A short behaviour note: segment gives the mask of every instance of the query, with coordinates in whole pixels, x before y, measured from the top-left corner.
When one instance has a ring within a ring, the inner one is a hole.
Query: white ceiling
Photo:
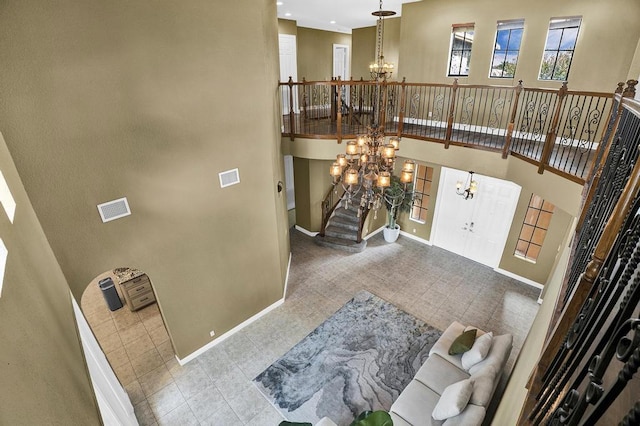
[[[277,2],[278,16],[279,18],[297,21],[297,26],[345,33],[349,33],[355,28],[374,26],[377,18],[371,15],[372,12],[379,10],[379,0],[282,0]],[[401,15],[401,4],[420,0],[383,0],[383,10],[391,10],[397,13],[396,17]]]

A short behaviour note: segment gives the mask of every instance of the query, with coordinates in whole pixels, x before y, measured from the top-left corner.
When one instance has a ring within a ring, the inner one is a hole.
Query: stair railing
[[[602,139],[613,107],[613,93],[573,91],[565,84],[560,89],[525,88],[522,83],[512,86],[475,85],[459,84],[456,79],[452,84],[408,83],[404,80],[400,82],[382,82],[384,104],[381,109],[385,134],[440,143],[446,148],[452,145],[475,148],[500,153],[504,159],[510,154],[537,166],[539,173],[549,171],[583,185],[594,169],[602,147]],[[375,111],[375,82],[359,80],[305,81],[280,83],[283,103],[294,104],[296,99],[302,99],[302,108],[298,114],[283,104],[283,136],[316,139],[334,139],[340,142],[365,133]]]
[[[322,222],[320,231],[318,235],[325,236],[325,232],[328,221],[331,216],[340,202],[346,190],[342,186],[340,180],[339,182],[334,183],[325,196],[321,203],[322,215]]]

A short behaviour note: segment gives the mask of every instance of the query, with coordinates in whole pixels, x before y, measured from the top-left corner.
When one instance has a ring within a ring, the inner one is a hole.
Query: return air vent
[[[97,206],[102,220],[104,222],[110,221],[130,215],[131,213],[126,197],[100,204]]]
[[[239,172],[238,168],[226,171],[219,173],[220,186],[223,188],[236,184],[240,182]]]

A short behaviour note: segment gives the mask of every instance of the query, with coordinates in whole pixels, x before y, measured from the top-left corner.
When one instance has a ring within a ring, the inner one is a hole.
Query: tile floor
[[[395,244],[386,244],[380,234],[369,240],[367,249],[363,253],[351,254],[315,245],[310,237],[293,230],[291,236],[292,259],[287,298],[284,304],[187,364],[181,368],[170,350],[170,344],[153,333],[159,315],[155,304],[136,313],[143,327],[119,318],[121,309],[110,314],[110,320],[94,306],[94,311],[85,312],[93,327],[93,319],[104,318],[94,330],[108,357],[129,393],[141,425],[237,425],[276,426],[283,418],[253,386],[251,380],[337,310],[359,290],[366,289],[438,328],[445,329],[454,319],[499,334],[507,332],[514,334],[514,348],[507,366],[511,369],[537,311],[538,290],[497,273],[488,268],[435,247],[430,247],[402,237]],[[148,331],[148,338],[142,337],[142,327]]]

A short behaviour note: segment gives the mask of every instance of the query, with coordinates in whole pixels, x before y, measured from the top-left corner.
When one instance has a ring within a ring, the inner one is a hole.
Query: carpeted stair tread
[[[358,232],[359,227],[359,218],[355,218],[358,220],[354,220],[350,217],[338,216],[334,216],[330,219],[329,223],[334,226]]]
[[[358,230],[353,230],[333,225],[333,221],[329,223],[331,224],[327,226],[325,230],[325,236],[330,237],[340,238],[348,240],[357,241],[358,235]]]
[[[359,244],[355,241],[342,238],[336,238],[336,237],[316,235],[314,238],[316,244],[327,247],[337,248],[346,251],[355,253],[363,251],[365,248],[367,243],[366,240],[362,240]]]
[[[341,217],[348,219],[352,221],[359,222],[360,218],[358,216],[358,211],[357,207],[351,206],[347,209],[346,209],[342,206],[340,206],[334,210],[334,216]]]

